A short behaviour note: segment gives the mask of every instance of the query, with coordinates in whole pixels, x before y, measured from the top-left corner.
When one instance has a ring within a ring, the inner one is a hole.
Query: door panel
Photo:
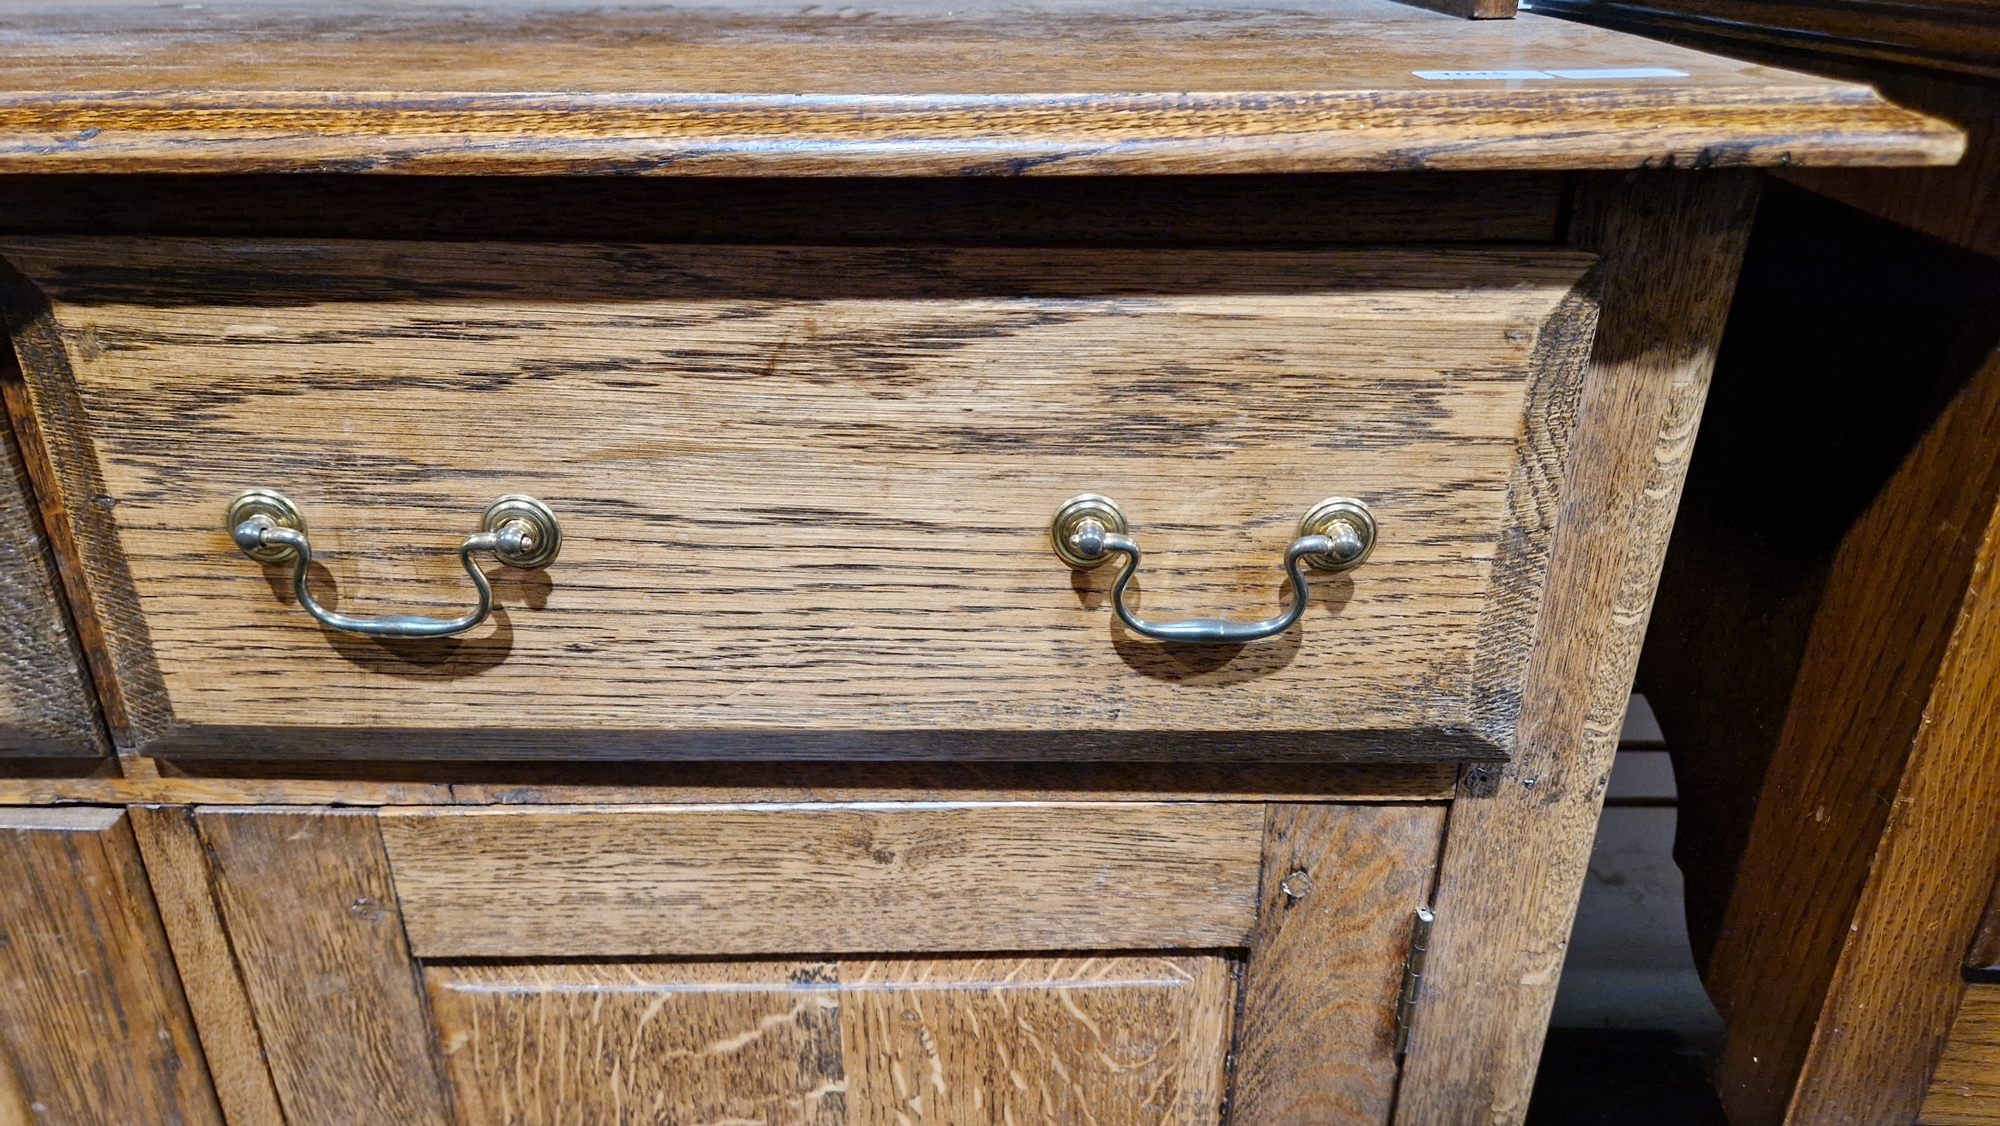
[[[450,1126],[451,1115],[432,1052],[432,1038],[373,810],[202,811],[196,818],[216,866],[218,895],[282,1107],[291,1126]]]
[[[595,1126],[600,1123],[737,1121],[809,1126],[1090,1121],[1106,1126],[1213,1122],[1223,1091],[1233,988],[1230,961],[1219,956],[523,966],[432,966],[425,975],[449,1075],[467,1126]]]
[[[625,1123],[764,1123],[770,1126],[839,1126],[845,1120],[840,1000],[834,963],[773,961],[735,964],[428,966],[425,979],[451,1086],[467,1126],[621,1126]]]
[[[848,1072],[850,1126],[896,1126],[1070,1122],[1115,1126],[1215,1123],[1223,1100],[1235,983],[1231,959],[1187,954],[1175,957],[886,961],[841,964],[842,1017]]]
[[[223,1126],[196,1035],[129,824],[121,809],[71,808],[63,809],[0,809],[0,1072],[12,1064],[14,1084],[0,1081],[0,1124],[10,1119],[8,1102],[29,1108],[36,1126],[98,1126],[129,1123],[150,1126]]]
[[[1446,811],[1443,805],[1352,805],[1296,804],[1270,806],[1257,930],[1251,939],[1238,1029],[1231,1126],[1322,1126],[1329,1123],[1387,1122],[1400,1070],[1394,1044],[1395,1010],[1414,912],[1430,900],[1437,846],[1443,834]]]

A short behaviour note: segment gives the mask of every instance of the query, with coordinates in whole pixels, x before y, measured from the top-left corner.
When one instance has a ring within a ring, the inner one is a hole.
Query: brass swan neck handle
[[[561,548],[560,526],[550,509],[532,497],[513,495],[501,497],[486,509],[480,530],[464,540],[457,553],[478,594],[474,609],[453,619],[416,615],[393,615],[363,618],[340,614],[319,604],[308,588],[308,573],[314,558],[302,514],[292,501],[272,489],[251,489],[232,499],[224,521],[235,543],[249,557],[263,563],[293,562],[292,586],[299,604],[321,624],[343,632],[390,638],[425,638],[451,636],[471,630],[486,620],[492,610],[492,587],[473,559],[476,553],[490,553],[507,565],[529,570],[552,563]]]
[[[1301,618],[1307,601],[1307,582],[1303,566],[1334,572],[1351,569],[1365,560],[1373,548],[1378,527],[1370,508],[1356,499],[1336,497],[1317,503],[1301,521],[1299,536],[1287,547],[1284,564],[1289,578],[1289,603],[1279,614],[1256,622],[1203,618],[1171,622],[1150,622],[1135,616],[1125,603],[1125,591],[1141,561],[1140,548],[1127,534],[1127,520],[1118,505],[1107,497],[1083,493],[1062,505],[1050,526],[1051,543],[1058,556],[1074,569],[1094,569],[1116,556],[1125,560],[1110,590],[1115,615],[1133,632],[1156,640],[1198,644],[1241,644],[1282,634]]]

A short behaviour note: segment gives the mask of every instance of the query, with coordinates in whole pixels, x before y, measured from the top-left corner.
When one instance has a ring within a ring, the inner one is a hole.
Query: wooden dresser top
[[[1649,166],[1938,164],[1957,160],[1963,137],[1947,124],[1891,106],[1866,88],[1733,61],[1588,26],[1535,16],[1473,22],[1380,0],[1290,0],[1289,4],[945,0],[895,0],[846,6],[745,2],[679,6],[546,0],[477,3],[230,0],[147,2],[0,3],[0,172],[345,171],[507,174],[570,173],[791,175],[1127,174],[1392,170],[1603,169]]]

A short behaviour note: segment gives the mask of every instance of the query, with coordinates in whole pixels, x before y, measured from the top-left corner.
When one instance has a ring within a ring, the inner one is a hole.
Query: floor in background
[[[1593,1029],[1554,1029],[1549,1034],[1525,1126],[1726,1126],[1726,1119],[1707,1078],[1708,1054],[1685,1046],[1678,1035],[1667,1030]]]
[[[1722,1126],[1726,1122],[1706,1076],[1720,1041],[1723,1026],[1700,984],[1686,933],[1680,872],[1671,857],[1676,816],[1673,774],[1658,726],[1642,697],[1633,697],[1572,935],[1527,1126],[1665,1126]]]

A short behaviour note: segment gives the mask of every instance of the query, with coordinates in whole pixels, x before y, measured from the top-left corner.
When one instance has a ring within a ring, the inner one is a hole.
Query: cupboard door
[[[0,1078],[0,1123],[18,1106],[36,1126],[99,1126],[128,1123],[149,1126],[223,1126],[169,949],[126,815],[117,809],[65,808],[61,809],[0,809],[0,1070],[14,1073]]]
[[[1253,803],[1020,803],[740,807],[338,810],[202,809],[196,816],[276,1084],[293,1123],[364,1126],[415,1121],[477,1126],[730,1122],[828,1126],[1082,1122],[1113,1126],[1215,1126],[1236,1088],[1254,1094],[1255,1124],[1384,1123],[1394,1083],[1393,1010],[1410,913],[1426,896],[1443,816],[1441,805],[1269,807]],[[1276,1051],[1269,1014],[1237,1014],[1244,998],[1263,997],[1287,1031],[1289,1051]],[[1248,1050],[1256,1065],[1232,1077],[1231,1052]]]

